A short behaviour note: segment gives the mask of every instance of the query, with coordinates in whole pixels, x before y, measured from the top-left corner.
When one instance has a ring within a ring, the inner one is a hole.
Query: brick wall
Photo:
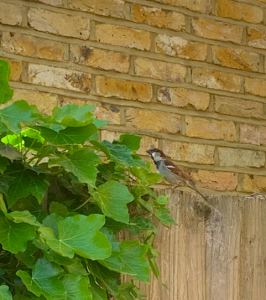
[[[266,149],[266,73],[266,0],[245,0],[239,1],[221,0],[65,0],[0,0],[0,56],[9,60],[12,67],[11,84],[15,91],[14,99],[26,99],[31,103],[37,104],[42,111],[49,112],[57,105],[88,102],[97,104],[96,115],[101,118],[110,120],[110,124],[101,133],[103,139],[112,139],[124,131],[143,135],[140,153],[145,155],[145,150],[152,144],[161,148],[179,164],[192,170],[192,175],[202,188],[228,193],[266,191],[265,153]]]

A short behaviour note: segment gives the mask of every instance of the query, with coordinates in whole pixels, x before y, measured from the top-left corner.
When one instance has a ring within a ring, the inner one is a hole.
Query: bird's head
[[[157,162],[165,159],[166,157],[164,153],[160,150],[156,148],[152,148],[154,147],[151,148],[145,152],[149,153],[147,154],[150,154],[151,158],[155,161],[153,162]]]

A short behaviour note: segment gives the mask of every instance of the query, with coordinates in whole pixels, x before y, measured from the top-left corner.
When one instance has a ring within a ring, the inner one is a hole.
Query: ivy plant
[[[12,98],[13,92],[8,83],[10,68],[6,61],[0,60],[0,104],[4,104],[0,110],[0,299],[9,300],[45,299],[50,300],[101,300],[114,299],[125,300],[142,299],[145,295],[134,285],[134,280],[149,282],[151,269],[158,279],[159,273],[155,260],[158,253],[153,244],[157,221],[166,226],[174,222],[167,209],[167,196],[157,196],[151,186],[160,180],[161,176],[151,171],[149,163],[145,163],[136,153],[139,148],[141,137],[133,134],[122,134],[116,142],[99,141],[99,128],[108,123],[95,118],[93,112],[94,106],[86,104],[82,106],[70,105],[54,108],[51,115],[42,114],[37,108],[23,100],[8,103]],[[128,240],[120,237],[131,236]],[[127,274],[128,282],[123,279]]]

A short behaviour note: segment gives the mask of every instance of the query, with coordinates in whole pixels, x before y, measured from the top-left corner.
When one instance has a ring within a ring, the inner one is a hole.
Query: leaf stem
[[[91,201],[91,197],[88,198],[88,199],[79,206],[77,208],[73,209],[73,211],[77,211],[78,210],[84,206],[89,202]]]

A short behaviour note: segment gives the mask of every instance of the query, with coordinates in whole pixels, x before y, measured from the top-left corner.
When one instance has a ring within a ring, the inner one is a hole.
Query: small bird
[[[176,187],[182,183],[189,187],[195,191],[206,201],[207,201],[207,199],[197,188],[192,178],[178,167],[169,159],[166,156],[162,151],[156,148],[150,148],[150,149],[146,151],[150,155],[154,162],[156,166],[159,173],[163,176],[165,180],[172,184],[176,186]]]

